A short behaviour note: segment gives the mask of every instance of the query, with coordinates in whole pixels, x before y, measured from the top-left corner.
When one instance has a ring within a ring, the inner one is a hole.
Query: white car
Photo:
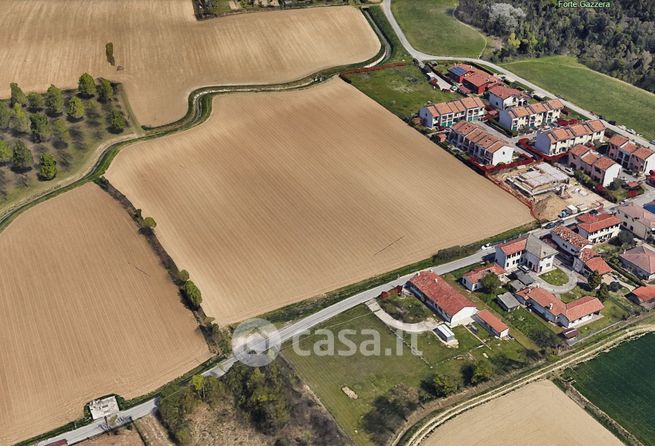
[[[488,250],[493,248],[492,244],[488,243],[483,245],[482,245],[480,249],[483,250]]]

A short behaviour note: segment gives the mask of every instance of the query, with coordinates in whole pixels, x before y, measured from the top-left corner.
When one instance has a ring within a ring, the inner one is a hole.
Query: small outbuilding
[[[520,307],[520,303],[518,301],[510,292],[507,292],[497,296],[497,301],[500,307],[504,309],[505,311],[510,312],[515,310]]]

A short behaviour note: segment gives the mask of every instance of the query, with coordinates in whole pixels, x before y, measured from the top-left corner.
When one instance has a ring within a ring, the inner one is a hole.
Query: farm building
[[[635,143],[624,136],[619,134],[614,134],[608,141],[608,156],[617,162],[627,170],[637,175],[647,175],[651,170],[655,170],[655,151],[649,148],[640,146]]]
[[[626,251],[620,256],[620,260],[624,267],[641,279],[648,281],[655,279],[655,252],[652,248],[642,245]]]
[[[531,197],[537,196],[551,192],[557,192],[566,188],[570,179],[565,173],[549,164],[545,163],[541,163],[532,166],[526,171],[514,176],[508,177],[507,181],[524,194]]]
[[[619,206],[616,210],[616,215],[621,221],[621,227],[632,232],[636,236],[644,240],[652,240],[655,233],[655,214],[641,207],[630,204],[631,205]]]
[[[498,276],[502,276],[505,274],[505,270],[497,264],[495,263],[490,265],[484,265],[466,273],[462,277],[462,283],[468,290],[472,291],[476,291],[481,287],[480,282],[482,278],[489,274],[494,274]]]
[[[503,321],[490,311],[485,309],[478,312],[474,317],[477,322],[491,334],[496,337],[501,339],[505,338],[509,336],[509,328]]]
[[[479,124],[470,122],[460,121],[452,126],[447,140],[457,147],[465,151],[477,159],[480,164],[487,165],[497,165],[501,163],[511,163],[513,156],[513,149],[510,143],[493,135],[482,128]]]
[[[93,420],[107,417],[114,414],[118,413],[120,410],[115,396],[111,396],[104,398],[100,399],[91,401],[88,405]]]
[[[580,170],[592,178],[591,179],[605,187],[609,186],[621,173],[621,166],[610,158],[600,154],[589,147],[581,144],[579,144],[570,149],[568,156],[569,166],[576,170]]]
[[[530,235],[513,240],[496,246],[495,262],[507,271],[515,270],[522,264],[534,272],[541,273],[549,271],[554,268],[554,259],[557,252],[534,235]]]
[[[592,244],[589,240],[567,227],[562,225],[555,228],[551,231],[551,238],[556,245],[562,250],[568,254],[576,256],[585,248],[590,248]]]
[[[535,141],[535,147],[542,153],[548,156],[556,155],[566,151],[575,145],[580,144],[594,143],[602,141],[605,131],[605,125],[599,120],[590,120],[582,123],[561,127],[554,128],[547,130],[538,132]]]
[[[598,315],[604,307],[600,300],[592,296],[586,296],[565,304],[553,294],[542,288],[538,287],[524,289],[516,293],[518,300],[539,314],[546,320],[566,328],[576,327],[588,322]]]
[[[578,216],[578,233],[582,236],[587,239],[593,244],[603,243],[616,236],[617,236],[620,231],[621,220],[612,214],[604,213],[593,214],[587,213]]]
[[[557,122],[564,107],[560,100],[555,99],[537,103],[510,108],[501,110],[499,114],[499,124],[504,128],[511,131],[519,131],[535,129]]]
[[[407,288],[414,294],[424,303],[434,311],[452,327],[456,326],[469,324],[472,320],[472,316],[478,311],[473,302],[472,302],[446,281],[438,275],[430,271],[422,271],[413,277],[407,284]]]
[[[655,308],[655,286],[647,285],[636,288],[627,296],[629,300],[647,309],[651,309]]]
[[[522,106],[527,104],[528,98],[526,94],[520,90],[502,85],[495,85],[488,90],[488,102],[494,107],[499,110],[504,110],[513,107]]]
[[[442,127],[450,127],[455,123],[461,121],[479,121],[485,114],[485,107],[482,101],[476,97],[469,97],[447,102],[428,105],[419,109],[419,115],[422,125],[429,128]]]

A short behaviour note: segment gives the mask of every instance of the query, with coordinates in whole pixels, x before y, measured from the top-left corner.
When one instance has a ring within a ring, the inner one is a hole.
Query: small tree
[[[24,142],[17,140],[14,144],[12,155],[12,166],[14,170],[19,171],[25,171],[31,169],[33,164],[33,157],[31,152],[26,146]]]
[[[111,112],[110,123],[110,130],[114,133],[118,133],[122,132],[125,128],[127,123],[123,115],[120,111],[115,110]]]
[[[435,396],[440,397],[446,397],[456,392],[459,388],[459,384],[455,378],[449,375],[435,374],[432,385]]]
[[[56,162],[53,156],[49,152],[41,155],[40,159],[39,170],[39,178],[46,181],[52,180],[57,174]]]
[[[486,360],[479,360],[473,367],[473,372],[470,381],[472,385],[476,385],[483,382],[488,381],[493,375],[493,368],[490,362]]]
[[[593,271],[588,278],[588,285],[590,289],[590,290],[594,290],[600,285],[602,281],[602,277],[600,275],[597,271]]]
[[[50,127],[49,122],[45,114],[41,113],[38,113],[30,116],[31,125],[32,137],[35,142],[44,142],[50,139],[52,133]]]
[[[599,300],[603,301],[603,302],[610,297],[610,293],[609,286],[605,283],[601,283],[601,284],[597,291],[596,296],[597,296]]]
[[[28,106],[31,111],[39,111],[43,109],[45,105],[45,101],[42,95],[35,92],[30,92],[27,97],[28,101]]]
[[[105,79],[101,79],[98,90],[99,101],[103,103],[108,103],[113,99],[114,95],[113,87],[109,81]]]
[[[0,101],[0,129],[5,129],[9,127],[11,121],[12,115],[11,111],[8,106],[6,102]]]
[[[46,112],[51,115],[59,115],[63,113],[64,109],[64,99],[62,91],[52,84],[47,91],[45,100]]]
[[[201,292],[195,284],[189,279],[183,286],[183,293],[185,297],[193,309],[198,309],[202,302],[202,296]]]
[[[83,104],[80,99],[76,97],[73,97],[69,100],[67,110],[67,114],[71,119],[75,120],[79,120],[83,117],[85,112]]]
[[[92,76],[88,73],[84,73],[79,79],[78,88],[79,93],[84,97],[89,98],[96,94],[96,85],[94,80]]]
[[[204,376],[200,374],[197,374],[192,376],[191,380],[191,384],[196,393],[204,400]]]
[[[57,119],[53,121],[52,126],[53,134],[57,141],[61,142],[61,143],[65,144],[69,143],[70,139],[70,135],[68,127],[63,119]]]
[[[6,164],[10,162],[12,158],[12,151],[9,145],[4,141],[0,140],[0,165],[2,165]]]
[[[156,226],[156,221],[151,217],[147,217],[142,220],[140,225],[142,229],[144,229],[152,231]]]
[[[106,55],[107,61],[111,64],[109,65],[115,66],[114,49],[113,43],[109,41],[106,45]]]
[[[13,107],[12,124],[13,129],[20,133],[25,133],[29,130],[30,126],[30,121],[28,117],[27,113],[19,103],[15,103]]]
[[[634,242],[634,235],[629,231],[625,230],[621,230],[617,236],[619,244],[622,245],[632,245]]]
[[[23,106],[27,104],[27,97],[17,83],[10,83],[11,97],[10,101],[12,108],[16,104]]]
[[[178,281],[182,283],[188,281],[190,276],[187,270],[181,270],[177,272],[176,276]]]
[[[492,273],[488,273],[480,280],[480,284],[483,291],[490,294],[495,294],[500,287],[501,286],[501,282],[499,278],[496,274]]]

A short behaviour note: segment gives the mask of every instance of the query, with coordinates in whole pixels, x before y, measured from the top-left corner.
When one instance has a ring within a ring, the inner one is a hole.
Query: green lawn
[[[577,62],[575,58],[567,56],[554,56],[535,59],[522,60],[502,64],[503,67],[532,82],[586,109],[601,115],[608,120],[616,120],[618,124],[622,124],[637,131],[649,139],[655,138],[655,120],[646,118],[655,113],[655,94],[651,93],[590,69]]]
[[[452,13],[458,4],[458,0],[393,0],[391,5],[393,13],[408,39],[415,48],[426,53],[444,56],[456,56],[479,57],[486,47],[486,40],[485,36],[473,28],[466,25],[455,18]]]
[[[411,56],[406,52],[399,39],[387,19],[381,6],[374,6],[367,8],[367,10],[375,23],[380,29],[391,46],[391,53],[386,63],[401,61],[411,62]]]
[[[381,308],[394,318],[407,323],[416,323],[424,321],[429,318],[434,316],[433,312],[417,298],[412,295],[404,295],[391,290],[388,297],[378,299]]]
[[[645,444],[655,444],[655,425],[652,421],[652,414],[655,410],[655,387],[652,380],[652,371],[655,366],[655,334],[649,334],[638,339],[623,344],[579,366],[572,372],[566,373],[576,380],[572,383],[581,393]]]
[[[564,285],[568,282],[568,276],[565,272],[558,268],[543,274],[539,277],[551,285],[559,286]]]
[[[288,343],[283,349],[283,356],[290,361],[302,379],[308,384],[334,416],[339,424],[357,445],[373,445],[361,425],[362,417],[371,410],[373,399],[384,394],[396,384],[402,383],[419,388],[422,379],[437,373],[453,375],[461,380],[461,366],[487,355],[491,359],[502,352],[507,358],[522,361],[525,357],[525,349],[515,341],[501,341],[493,339],[482,329],[478,328],[478,337],[486,341],[488,347],[479,347],[482,343],[464,327],[456,327],[454,331],[459,342],[459,348],[448,348],[431,333],[419,335],[418,348],[423,356],[414,356],[406,345],[401,356],[383,354],[387,349],[396,352],[397,340],[396,335],[364,306],[359,306],[327,322],[322,328],[328,328],[335,332],[341,329],[355,329],[358,334],[349,337],[358,345],[371,337],[362,333],[361,329],[372,329],[380,334],[381,356],[366,356],[359,353],[354,356],[322,355],[299,356]],[[358,395],[356,400],[350,398],[340,389],[346,385]],[[300,344],[304,349],[320,337],[302,338]],[[336,350],[344,348],[337,342]]]

